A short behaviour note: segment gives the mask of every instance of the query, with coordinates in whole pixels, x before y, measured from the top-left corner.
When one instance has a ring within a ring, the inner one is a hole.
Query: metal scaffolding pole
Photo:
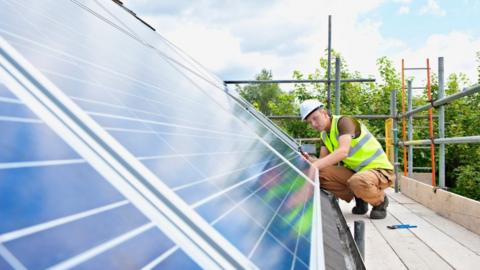
[[[329,15],[328,18],[328,55],[327,74],[327,80],[328,78],[327,85],[327,109],[330,110],[331,108],[331,62],[331,15]]]
[[[271,84],[275,83],[278,84],[280,83],[285,84],[306,83],[328,83],[328,80],[324,79],[312,80],[301,80],[287,79],[284,79],[280,80],[225,80],[224,83],[227,84]],[[342,79],[341,82],[344,83],[356,83],[371,82],[375,82],[375,79],[371,78],[354,78],[352,79]]]
[[[441,143],[439,147],[439,184],[440,188],[445,188],[445,144]],[[439,86],[438,95],[438,99],[443,99],[445,94],[444,83],[444,58],[439,56],[438,61],[438,80]],[[445,107],[440,105],[439,110],[439,138],[441,139],[445,138]],[[410,107],[409,111],[412,109]]]
[[[397,123],[398,121],[396,115],[397,114],[396,109],[396,90],[392,90],[394,91],[391,91],[391,116],[393,120],[393,129],[394,151],[394,172],[396,177],[395,184],[395,192],[398,193],[399,191],[399,181],[400,181],[398,168],[399,164],[398,159],[398,130]]]
[[[408,176],[412,178],[413,172],[413,146],[409,145],[408,148],[408,156],[407,154],[408,160]],[[408,79],[407,84],[407,109],[408,111],[412,110],[412,81]],[[407,128],[408,133],[407,137],[409,141],[413,140],[413,117],[409,115],[408,119]]]
[[[445,143],[452,144],[473,143],[480,143],[480,136],[467,136],[463,137],[455,137],[445,138],[439,139],[441,138],[435,139],[433,140],[434,144],[447,144]],[[431,144],[431,140],[427,139],[423,139],[425,140],[411,140],[413,141],[400,142],[400,145],[427,145]]]
[[[448,103],[463,97],[474,94],[480,92],[480,84],[477,84],[467,88],[460,92],[458,92],[449,96],[439,99],[433,102],[433,106],[436,107],[447,104]],[[432,108],[432,104],[428,104],[416,108],[406,113],[401,115],[402,118],[404,116],[407,117],[416,113],[427,110],[431,108]]]
[[[350,117],[358,119],[375,120],[385,120],[393,117],[391,116],[393,115],[349,115]],[[300,115],[271,115],[267,118],[279,120],[282,119],[300,119]],[[429,117],[424,115],[422,116],[413,116],[414,119],[426,119]],[[398,116],[396,120],[400,119]]]
[[[341,76],[340,57],[336,57],[335,62],[335,115],[340,115],[340,94],[341,96],[340,89],[340,78]]]

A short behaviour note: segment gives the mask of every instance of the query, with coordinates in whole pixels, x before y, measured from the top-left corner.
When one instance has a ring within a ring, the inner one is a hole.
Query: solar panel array
[[[312,219],[315,209],[310,196],[304,197],[304,203],[291,208],[288,199],[304,185],[313,185],[306,177],[311,170],[295,151],[290,140],[259,115],[245,109],[246,105],[236,93],[228,93],[221,81],[112,1],[10,1],[0,1],[0,34],[2,38],[0,100],[0,269],[82,268],[87,269],[146,269],[220,267],[225,266],[270,269],[306,269],[311,266],[312,238]]]

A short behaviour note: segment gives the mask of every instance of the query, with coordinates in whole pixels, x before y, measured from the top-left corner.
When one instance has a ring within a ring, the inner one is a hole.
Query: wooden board
[[[437,254],[452,267],[456,269],[477,269],[480,265],[480,256],[468,248],[463,245],[451,236],[442,231],[431,223],[417,215],[405,206],[392,199],[388,209],[390,216],[396,219],[401,223],[418,225],[418,228],[410,229],[408,230],[416,236],[419,240],[427,245],[433,252]]]

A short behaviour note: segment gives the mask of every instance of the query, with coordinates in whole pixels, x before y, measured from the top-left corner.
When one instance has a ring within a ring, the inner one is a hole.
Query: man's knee
[[[355,193],[357,193],[354,191],[369,189],[375,186],[374,179],[371,177],[375,177],[366,172],[361,172],[363,173],[358,173],[354,174],[351,178],[347,180],[347,184],[350,189]]]

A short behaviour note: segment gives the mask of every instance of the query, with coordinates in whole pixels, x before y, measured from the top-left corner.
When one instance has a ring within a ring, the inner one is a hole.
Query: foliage
[[[480,166],[476,164],[466,165],[458,167],[454,172],[457,176],[457,180],[455,186],[452,191],[456,193],[472,199],[479,200],[480,202]]]
[[[341,114],[348,115],[373,114],[390,114],[390,108],[391,92],[396,90],[397,98],[396,110],[401,112],[402,106],[401,78],[393,62],[386,57],[382,57],[377,60],[377,65],[380,76],[376,83],[342,83],[340,87],[341,97]],[[305,99],[315,98],[325,102],[327,98],[327,84],[308,84],[302,83],[294,85],[294,89],[289,92],[284,91],[276,84],[249,85],[242,88],[238,87],[241,95],[266,115],[298,115],[299,105]],[[475,199],[480,200],[480,165],[477,165],[476,157],[480,157],[480,147],[476,144],[448,144],[446,148],[446,183],[448,187],[452,187],[453,192]],[[477,94],[457,100],[445,107],[445,115],[446,137],[454,137],[480,135],[480,126],[478,122],[480,103],[480,95]],[[294,138],[306,138],[319,137],[319,133],[297,119],[275,120],[277,124]],[[464,73],[453,73],[448,76],[445,87],[445,95],[452,95],[471,85]],[[293,79],[327,79],[327,68],[328,62],[326,55],[319,60],[319,67],[309,74],[304,74],[299,71],[293,71]],[[429,139],[428,119],[414,119],[414,139]],[[430,151],[426,149],[414,149],[414,163],[416,167],[431,167]],[[332,59],[332,70],[335,70],[335,57],[341,57],[341,78],[360,78],[364,77],[358,72],[350,72],[346,62],[339,53],[334,51]],[[364,122],[372,133],[377,137],[385,137],[384,121],[370,120]],[[415,95],[412,100],[414,108],[428,103],[426,90],[422,93]],[[431,87],[433,98],[438,97],[438,76],[432,72]],[[256,76],[257,80],[272,80],[272,72],[264,69]],[[477,55],[479,78],[480,83],[480,51]],[[438,121],[434,120],[435,137],[438,135]],[[334,108],[334,92],[335,86],[332,82],[332,108]],[[402,122],[399,122],[399,138],[402,139]],[[438,165],[438,147],[436,147],[436,157]],[[439,113],[433,108],[433,114]],[[402,164],[402,152],[399,157]]]
[[[278,84],[253,84],[242,88],[238,87],[240,94],[256,108],[264,114],[267,115],[271,115],[271,110],[273,105],[279,103],[279,98],[282,92]],[[272,80],[272,72],[263,68],[262,71],[256,76],[256,80]]]

